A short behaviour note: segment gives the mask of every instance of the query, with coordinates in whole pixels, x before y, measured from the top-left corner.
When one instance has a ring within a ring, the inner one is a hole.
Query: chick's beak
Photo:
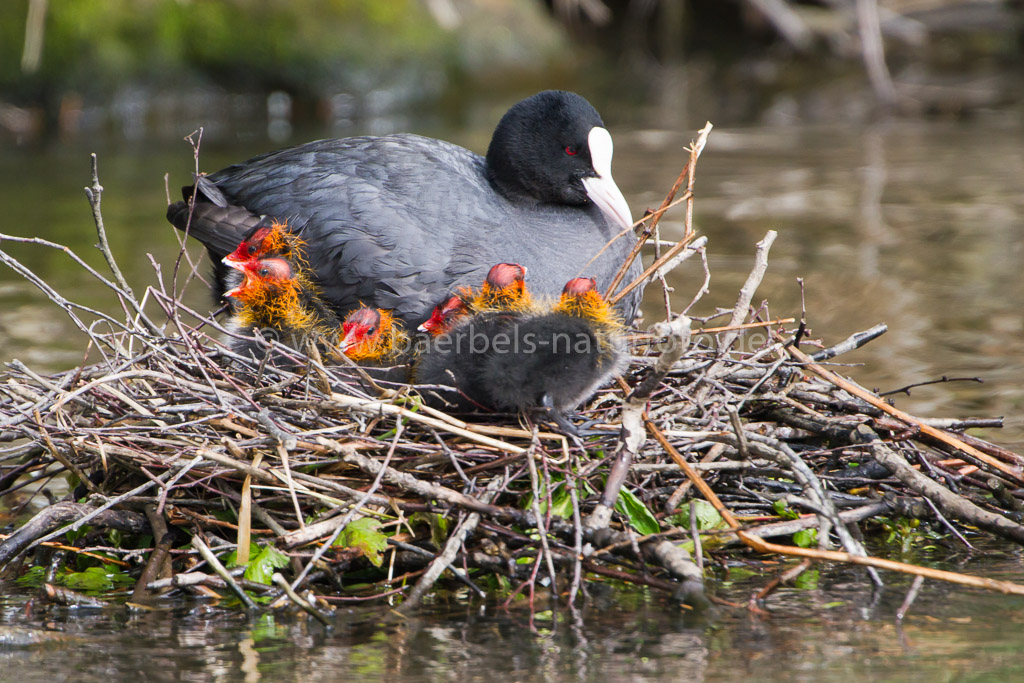
[[[362,327],[359,325],[351,325],[345,332],[344,336],[339,343],[339,347],[343,353],[347,351],[358,343],[362,335]]]
[[[245,261],[244,261],[235,256],[235,252],[234,252],[224,257],[221,262],[227,266],[244,272]]]
[[[629,206],[613,179],[611,172],[611,163],[613,151],[613,145],[611,137],[607,130],[601,127],[594,127],[587,136],[595,176],[587,177],[582,180],[587,195],[602,212],[623,229],[631,227],[633,223]]]

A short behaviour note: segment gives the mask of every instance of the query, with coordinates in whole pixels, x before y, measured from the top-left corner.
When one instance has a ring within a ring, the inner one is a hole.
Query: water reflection
[[[108,681],[134,677],[149,680],[269,680],[278,681],[389,680],[412,681],[457,680],[656,680],[711,681],[743,679],[813,681],[886,680],[1016,680],[1024,671],[1019,652],[1024,642],[1024,600],[927,584],[904,623],[898,625],[892,617],[909,583],[887,575],[889,587],[873,599],[861,572],[841,570],[823,574],[822,587],[809,590],[782,589],[768,600],[769,618],[724,607],[698,620],[655,594],[598,587],[580,613],[538,612],[531,630],[527,607],[520,602],[507,611],[454,599],[409,618],[399,618],[383,606],[339,610],[332,630],[284,614],[253,618],[203,605],[178,606],[165,611],[132,613],[116,608],[103,611],[25,608],[25,595],[7,589],[0,615],[0,632],[6,634],[18,629],[60,635],[56,641],[18,646],[5,637],[0,648],[6,678],[28,681],[60,678],[71,669],[81,681]],[[986,561],[986,572],[1002,575],[1021,571],[1019,556]],[[720,587],[725,597],[740,601],[759,586],[760,580]]]

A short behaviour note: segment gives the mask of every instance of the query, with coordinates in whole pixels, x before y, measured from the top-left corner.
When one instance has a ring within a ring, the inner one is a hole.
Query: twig
[[[755,257],[755,265],[741,289],[730,320],[728,326],[732,327],[740,325],[747,317],[752,299],[766,272],[768,263],[768,254],[777,236],[777,231],[769,230],[765,236],[757,245],[757,251]],[[724,334],[718,345],[718,354],[725,354],[739,336],[739,331],[735,329]]]
[[[401,613],[407,614],[419,606],[421,600],[441,575],[454,561],[466,538],[473,533],[482,518],[479,512],[471,512],[460,524],[447,540],[444,548],[438,556],[432,560],[427,569],[413,588],[399,609]],[[495,478],[489,483],[487,490],[479,497],[483,503],[490,503],[506,483],[502,478]]]
[[[890,405],[884,401],[814,362],[811,358],[798,349],[790,347],[787,351],[814,373],[854,396],[918,429],[924,434],[958,450],[966,457],[996,469],[1020,483],[1024,483],[1024,476],[1019,468],[1014,468],[988,455],[945,432],[930,426],[908,414]]]
[[[216,556],[204,542],[198,534],[192,536],[192,545],[210,566],[225,582],[236,594],[242,602],[248,611],[257,611],[258,607],[234,578],[226,569]]]
[[[90,156],[91,161],[92,185],[84,189],[91,207],[99,241],[97,247],[103,255],[115,279],[124,295],[123,299],[129,304],[150,333],[156,335],[161,333],[159,329],[145,314],[120,270],[110,248],[107,238],[100,206],[103,189],[99,182],[97,155],[93,152]]]
[[[281,588],[290,599],[303,610],[312,616],[325,626],[331,628],[331,621],[319,611],[299,596],[281,574],[274,572],[272,576],[273,583]]]

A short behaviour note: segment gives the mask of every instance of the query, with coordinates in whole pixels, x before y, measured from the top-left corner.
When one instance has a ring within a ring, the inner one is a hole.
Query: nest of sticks
[[[299,362],[284,369],[230,353],[219,318],[187,308],[175,291],[180,263],[138,298],[125,281],[107,244],[94,157],[89,200],[112,279],[102,275],[65,247],[39,239],[1,235],[0,239],[60,249],[114,291],[124,315],[111,315],[74,304],[0,248],[0,259],[36,285],[88,335],[90,364],[42,376],[16,360],[8,364],[0,382],[0,494],[71,475],[77,489],[48,505],[0,543],[0,565],[10,578],[42,565],[52,600],[90,604],[98,599],[57,584],[70,559],[119,567],[134,580],[133,601],[187,592],[236,598],[250,610],[292,602],[327,624],[331,603],[400,595],[400,610],[411,610],[433,591],[451,589],[509,599],[525,591],[533,602],[537,585],[572,606],[591,581],[612,580],[654,587],[697,609],[717,599],[703,564],[710,555],[719,566],[769,553],[802,558],[766,585],[761,596],[817,561],[861,564],[877,583],[879,568],[1020,594],[1024,586],[876,558],[866,553],[857,524],[877,517],[925,519],[957,544],[983,532],[1024,544],[1020,515],[1023,457],[963,433],[970,427],[999,426],[999,420],[927,420],[909,415],[823,365],[885,332],[882,325],[809,354],[799,320],[759,321],[749,305],[766,267],[773,232],[758,244],[755,266],[725,322],[717,328],[673,310],[665,288],[666,320],[633,340],[631,369],[580,409],[598,435],[582,440],[547,431],[520,416],[487,415],[461,420],[421,404],[413,387],[373,383],[293,349],[278,349]],[[704,263],[705,285],[683,312],[702,297],[710,278],[702,239],[690,229],[696,163],[711,125],[690,148],[690,159],[662,206],[640,224],[641,243],[654,236],[655,260],[636,284],[664,282],[664,273],[690,257]],[[657,239],[657,222],[666,209],[683,204],[687,234],[675,244]],[[109,530],[118,529],[121,547],[111,547]]]

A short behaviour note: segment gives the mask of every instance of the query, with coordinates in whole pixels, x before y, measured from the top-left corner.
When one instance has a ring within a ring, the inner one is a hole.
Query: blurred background
[[[614,175],[636,214],[658,205],[686,161],[685,147],[708,119],[716,125],[697,171],[695,225],[709,240],[711,292],[693,308],[698,316],[731,306],[752,264],[755,243],[771,228],[780,231],[757,302],[766,299],[770,316],[799,315],[802,292],[812,333],[826,345],[884,321],[890,333],[841,361],[863,366],[839,368],[869,387],[890,390],[947,376],[981,378],[916,388],[898,404],[926,416],[1007,415],[1007,429],[982,435],[1015,448],[1024,445],[1024,284],[1021,277],[1024,224],[1024,6],[1017,0],[430,0],[5,0],[0,13],[0,232],[59,240],[101,269],[91,215],[81,188],[89,183],[89,153],[98,153],[107,231],[123,270],[137,289],[156,282],[155,261],[168,279],[180,246],[163,213],[195,170],[212,171],[265,151],[318,138],[406,131],[447,139],[482,153],[501,114],[515,101],[544,88],[564,88],[581,93],[597,107],[616,141]],[[0,362],[18,358],[43,371],[71,367],[85,357],[83,340],[55,306],[18,275],[4,268],[0,272]],[[117,310],[110,293],[58,251],[6,242],[0,245],[72,299],[104,310]],[[704,279],[698,263],[687,263],[672,278],[676,311],[687,304]],[[647,321],[664,316],[660,290],[648,289]],[[200,282],[185,293],[191,305],[211,306]],[[683,226],[679,211],[661,222],[668,239]],[[198,162],[184,137],[202,128]]]

